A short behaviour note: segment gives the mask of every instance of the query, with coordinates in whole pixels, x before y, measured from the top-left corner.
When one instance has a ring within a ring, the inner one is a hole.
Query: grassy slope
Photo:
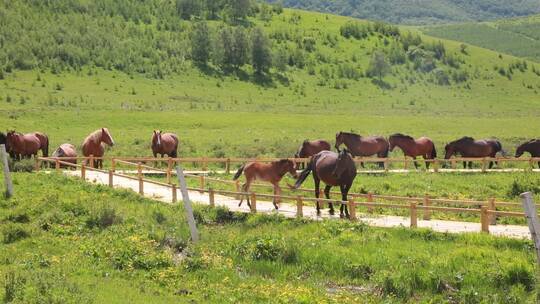
[[[540,38],[538,31],[540,24],[540,15],[535,16],[502,20],[493,22],[471,23],[430,27],[425,27],[424,32],[430,35],[452,40],[461,41],[500,52],[536,61],[540,61]]]
[[[79,73],[67,73],[53,75],[45,71],[21,72],[6,75],[6,79],[0,81],[0,124],[6,128],[14,128],[25,131],[42,130],[50,135],[53,146],[67,141],[79,144],[87,133],[101,126],[108,126],[119,144],[112,153],[124,155],[148,155],[148,139],[152,130],[157,128],[178,132],[183,143],[181,155],[290,155],[303,138],[332,138],[338,130],[352,130],[362,134],[387,134],[398,131],[418,136],[427,135],[435,139],[440,150],[445,142],[466,134],[478,137],[498,136],[512,150],[511,146],[522,140],[537,136],[540,129],[538,120],[530,118],[538,116],[540,79],[529,69],[523,73],[515,72],[512,81],[494,71],[495,66],[507,66],[517,60],[506,55],[502,60],[494,52],[470,46],[463,67],[473,78],[466,85],[439,86],[425,80],[421,74],[414,74],[418,82],[412,85],[404,82],[404,78],[410,76],[410,71],[402,66],[394,68],[394,75],[385,79],[395,88],[384,91],[365,78],[358,80],[344,80],[348,87],[344,89],[334,89],[332,82],[320,87],[319,65],[315,76],[310,75],[304,70],[290,69],[286,75],[291,83],[285,85],[277,80],[268,86],[259,86],[250,81],[242,81],[235,77],[206,75],[187,65],[183,74],[160,80],[152,80],[137,75],[129,77],[122,73],[96,70],[89,76],[86,69]],[[339,35],[339,28],[348,18],[315,13],[286,10],[283,15],[275,16],[267,32],[284,27],[298,28],[318,37],[328,34]],[[356,53],[361,70],[366,69],[373,48],[383,42],[374,38],[361,41],[340,38],[337,48],[332,49],[318,41],[317,48],[322,53],[333,52],[347,62]],[[448,52],[459,54],[459,42],[444,41]],[[301,15],[299,25],[291,25],[288,21],[292,14]],[[326,68],[336,68],[336,64],[326,64]]]
[[[533,277],[534,252],[530,242],[502,239],[477,234],[456,236],[434,233],[422,230],[368,228],[362,225],[336,221],[316,223],[304,223],[263,216],[232,216],[226,213],[198,209],[199,226],[202,236],[202,242],[185,250],[188,256],[174,263],[175,248],[185,248],[187,235],[182,208],[158,204],[126,192],[88,185],[60,176],[16,174],[15,181],[18,189],[26,189],[10,200],[0,199],[0,215],[3,249],[0,253],[0,269],[3,288],[0,295],[13,295],[18,303],[53,301],[68,303],[147,303],[191,302],[230,303],[246,302],[307,303],[315,301],[326,303],[401,303],[405,302],[484,301],[491,303],[527,303],[533,301],[534,294],[525,290],[534,286]],[[12,235],[26,233],[25,237],[8,242],[5,236]],[[104,225],[106,219],[114,219],[111,226]]]

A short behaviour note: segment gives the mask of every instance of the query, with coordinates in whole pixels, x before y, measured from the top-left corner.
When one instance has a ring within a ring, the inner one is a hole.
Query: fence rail
[[[440,212],[467,213],[480,214],[481,231],[489,234],[489,224],[495,224],[496,217],[517,217],[524,218],[525,214],[521,212],[505,211],[497,211],[495,206],[500,205],[518,207],[519,203],[501,202],[497,203],[494,198],[487,201],[466,201],[430,198],[427,194],[424,198],[366,194],[358,193],[350,195],[349,201],[344,201],[333,199],[318,198],[287,195],[264,194],[253,192],[248,193],[239,191],[238,182],[233,182],[236,186],[235,191],[213,189],[206,186],[206,179],[204,175],[197,176],[200,181],[200,187],[187,189],[208,194],[210,205],[215,207],[215,194],[238,197],[247,196],[251,197],[251,212],[257,213],[257,199],[261,198],[291,202],[296,205],[296,217],[303,217],[304,211],[304,202],[315,202],[321,208],[328,204],[348,205],[351,220],[357,220],[356,211],[358,207],[366,207],[369,213],[373,213],[374,208],[400,209],[409,210],[411,228],[417,227],[418,219],[418,210],[424,211],[423,220],[430,220],[431,212],[436,211]],[[113,170],[103,170],[89,167],[84,164],[75,164],[65,161],[60,158],[40,158],[38,160],[54,164],[56,170],[60,170],[61,165],[81,170],[81,179],[86,180],[86,170],[108,174],[108,183],[110,187],[114,187],[114,176],[138,181],[140,195],[144,195],[144,183],[156,184],[171,189],[171,194],[173,204],[177,201],[177,186],[169,181],[165,183],[144,178],[143,168],[153,168],[140,163],[135,163],[124,160],[115,160],[131,166],[137,166],[137,176],[118,173]],[[475,205],[480,208],[468,208],[433,206],[433,203],[441,203],[462,204],[468,206]],[[395,200],[405,201],[409,204],[396,204],[375,202],[374,199]],[[304,189],[298,189],[303,192],[312,190]],[[366,199],[366,201],[357,201],[358,198]],[[219,181],[231,183],[217,179],[211,179]],[[192,174],[186,177],[194,177]]]

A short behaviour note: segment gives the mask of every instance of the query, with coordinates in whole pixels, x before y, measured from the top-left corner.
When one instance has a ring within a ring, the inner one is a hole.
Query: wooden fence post
[[[489,217],[488,210],[487,206],[481,206],[481,231],[487,233],[489,233]]]
[[[416,228],[417,226],[417,205],[415,202],[411,202],[413,203],[410,203],[410,227],[412,228]]]
[[[491,211],[496,211],[496,205],[495,198],[490,198],[488,201],[488,209]],[[496,223],[497,219],[496,214],[491,214],[490,217],[490,222],[489,220],[490,225],[496,225]]]
[[[389,170],[389,161],[387,157],[384,161],[384,168],[385,172],[388,172]]]
[[[116,161],[114,157],[112,158],[111,159],[111,169],[113,173],[116,171]]]
[[[192,241],[195,243],[199,241],[199,234],[194,217],[193,212],[191,201],[190,201],[184,174],[182,168],[177,164],[176,171],[178,180],[184,203],[184,208],[186,212],[186,216],[191,235]]]
[[[55,169],[56,171],[60,171],[60,163],[59,159],[55,159]]]
[[[487,161],[485,157],[482,159],[482,172],[486,172],[487,168]]]
[[[109,170],[108,175],[109,173],[108,177],[109,175],[109,185],[110,187],[114,187],[113,178],[114,174],[113,170]]]
[[[168,184],[171,184],[172,166],[172,159],[170,156],[167,161],[167,166],[166,179]]]
[[[227,175],[230,174],[230,158],[227,158],[225,165],[225,172]]]
[[[89,161],[91,169],[92,168],[94,168],[94,157],[92,153],[89,157]]]
[[[407,170],[408,168],[408,159],[405,155],[404,157],[404,169]]]
[[[203,191],[201,190],[203,189],[205,188],[205,178],[203,174],[202,173],[199,177],[200,186],[199,188],[201,189],[200,194],[201,192],[201,194],[205,192]]]
[[[142,163],[140,162],[138,162],[138,166],[137,169],[138,173],[139,189],[139,193],[140,195],[144,195],[144,184],[142,172]]]
[[[537,210],[533,200],[531,192],[527,192],[520,195],[527,220],[533,242],[535,246],[537,258],[537,263],[540,264],[540,223],[538,219]]]
[[[431,218],[431,211],[429,208],[425,208],[424,211],[423,219],[426,220],[430,220]],[[431,204],[429,197],[430,196],[426,193],[424,196],[424,201],[423,205],[426,207],[429,207]]]
[[[37,158],[36,156],[35,161],[34,169],[36,172],[40,170],[40,161],[38,157]]]
[[[368,192],[367,201],[369,203],[373,203],[373,196],[372,192]],[[374,209],[372,205],[368,205],[367,209],[368,213],[373,213]]]
[[[8,158],[8,154],[7,152],[4,144],[0,144],[0,156],[2,159],[3,168],[4,174],[4,180],[6,188],[5,198],[9,198],[13,196],[13,185],[9,168]]]
[[[83,181],[86,180],[86,166],[83,164],[85,163],[81,164],[81,178]]]
[[[354,200],[354,199],[351,198],[348,202],[349,219],[352,221],[356,221],[357,220],[356,211],[356,204]]]
[[[256,195],[253,191],[251,194],[251,203],[250,201],[251,207],[251,211],[252,213],[256,213],[257,212],[256,207],[256,199],[257,201]]]
[[[211,188],[209,188],[209,193],[208,191],[209,197],[209,203],[210,207],[215,207],[215,197],[214,190]]]
[[[302,218],[303,216],[303,201],[301,196],[297,196],[297,210],[296,214],[297,218]]]
[[[452,169],[456,169],[456,163],[455,159],[452,158],[451,161],[451,167]]]
[[[202,169],[203,171],[207,171],[208,163],[207,158],[205,157],[203,157]]]
[[[241,192],[239,180],[235,180],[235,192],[239,193],[240,192]],[[241,199],[242,195],[243,194],[237,194],[236,197],[236,199]]]
[[[172,194],[172,203],[176,203],[177,201],[177,188],[176,184],[171,184]]]
[[[434,159],[433,164],[433,168],[435,173],[438,173],[439,171],[439,165],[440,167],[439,161],[438,159]]]

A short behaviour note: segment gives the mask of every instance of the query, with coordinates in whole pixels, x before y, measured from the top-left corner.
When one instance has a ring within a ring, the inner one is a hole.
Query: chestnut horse
[[[380,158],[384,158],[388,157],[389,147],[389,143],[384,137],[380,136],[375,136],[363,137],[357,134],[344,132],[340,132],[336,134],[336,140],[335,147],[339,152],[339,145],[344,144],[353,156],[371,156],[375,154]],[[379,167],[383,168],[384,163],[379,161]],[[364,167],[363,162],[360,166]]]
[[[324,140],[313,140],[315,141],[304,140],[304,141],[300,147],[295,155],[295,158],[308,158],[320,152],[325,150],[329,151],[331,150],[331,146],[329,142]],[[303,162],[301,163],[300,163],[298,167],[302,166],[302,170],[305,167]]]
[[[61,145],[53,152],[52,156],[55,157],[61,157],[63,158],[68,157],[72,157],[74,158],[62,159],[62,161],[71,163],[76,164],[77,164],[77,153],[76,149],[74,145],[67,143],[65,143]],[[62,165],[60,166],[62,167],[66,167],[68,166]]]
[[[6,142],[9,147],[10,155],[14,156],[15,159],[29,158],[32,156],[37,157],[38,152],[41,148],[44,158],[48,156],[48,140],[47,136],[41,133],[37,132],[32,133],[24,134],[14,131],[9,131],[7,134]]]
[[[445,146],[445,159],[450,159],[451,156],[459,154],[463,157],[495,157],[496,153],[500,152],[504,155],[506,151],[503,151],[501,143],[497,140],[493,139],[479,140],[475,140],[471,137],[463,137],[450,143]],[[465,169],[467,166],[467,162],[466,161],[462,162]],[[489,168],[491,169],[493,165],[492,160],[489,164]],[[469,168],[472,168],[472,162],[468,162]]]
[[[105,147],[101,144],[104,143],[110,146],[114,146],[114,141],[112,137],[107,128],[102,128],[95,131],[86,137],[82,145],[82,152],[85,157],[93,156],[99,158],[103,157],[105,151]],[[103,168],[103,163],[102,159],[95,159],[93,164],[89,164],[93,167]],[[87,162],[86,160],[82,163],[86,164]]]
[[[430,138],[426,137],[421,137],[415,140],[413,137],[398,133],[389,136],[389,151],[393,151],[396,146],[400,148],[403,152],[405,156],[413,157],[414,161],[415,168],[418,169],[418,165],[416,159],[417,156],[421,156],[425,159],[435,159],[437,155],[435,146],[433,142]],[[426,169],[429,169],[430,162],[425,162]]]
[[[528,152],[531,156],[532,157],[540,157],[540,139],[533,139],[518,146],[515,156],[517,158],[521,157],[524,153],[524,152]],[[540,162],[539,160],[538,165],[540,168]]]
[[[151,142],[151,146],[154,158],[156,158],[158,154],[161,154],[161,157],[164,157],[164,155],[175,158],[177,157],[177,151],[179,142],[177,134],[171,133],[164,133],[160,130],[154,130]]]
[[[251,184],[254,180],[260,180],[268,182],[272,184],[274,188],[274,195],[279,197],[281,193],[281,189],[278,184],[286,173],[290,173],[295,178],[297,178],[296,166],[293,160],[283,159],[278,161],[274,161],[270,163],[251,162],[241,166],[232,179],[237,180],[243,172],[247,180],[242,187],[242,192],[248,192]],[[278,204],[280,203],[280,199],[274,197],[273,202],[275,208],[278,209]],[[247,203],[250,208],[251,206],[249,196],[247,196]],[[240,207],[243,201],[243,195],[238,206]]]
[[[309,174],[313,171],[313,176],[315,184],[315,197],[319,198],[320,181],[322,180],[326,185],[324,192],[327,199],[330,199],[330,191],[333,186],[339,186],[341,191],[342,201],[348,201],[347,195],[357,174],[356,166],[351,154],[345,149],[337,153],[330,151],[322,151],[312,157],[308,166],[300,175],[294,186],[297,189],[306,179]],[[349,217],[347,205],[341,204],[340,213],[341,217]],[[333,204],[329,202],[330,214],[334,214]],[[317,215],[320,215],[320,208],[318,202],[316,203]]]

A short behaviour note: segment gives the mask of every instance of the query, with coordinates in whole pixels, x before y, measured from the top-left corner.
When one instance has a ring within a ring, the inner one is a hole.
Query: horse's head
[[[295,162],[287,159],[288,160],[282,160],[283,164],[284,171],[290,173],[294,178],[298,178],[298,175],[296,170],[297,168],[297,166]]]
[[[336,134],[336,138],[335,147],[338,152],[340,151],[339,148],[340,145],[344,143],[344,137],[343,139],[344,135],[343,132],[340,132]]]
[[[64,157],[65,155],[65,154],[62,148],[60,147],[56,149],[52,155],[52,157]]]
[[[0,132],[0,144],[6,144],[6,135],[2,132]]]
[[[335,167],[332,173],[333,177],[340,178],[345,170],[349,168],[350,168],[350,164],[353,163],[352,157],[351,156],[347,149],[345,148],[338,153],[338,159],[337,159]]]
[[[395,135],[391,135],[389,138],[389,150],[391,153],[394,149],[396,145],[396,137]]]
[[[455,154],[455,152],[454,143],[450,143],[446,145],[445,146],[445,159],[450,159],[451,156]]]
[[[157,146],[161,146],[161,139],[162,131],[160,130],[156,130],[152,131],[154,132],[154,142]]]
[[[517,147],[515,155],[516,159],[517,158],[521,157],[524,153],[526,148],[527,143],[523,144]]]
[[[114,146],[114,141],[108,129],[106,128],[102,128],[101,141],[105,143],[110,146]]]

